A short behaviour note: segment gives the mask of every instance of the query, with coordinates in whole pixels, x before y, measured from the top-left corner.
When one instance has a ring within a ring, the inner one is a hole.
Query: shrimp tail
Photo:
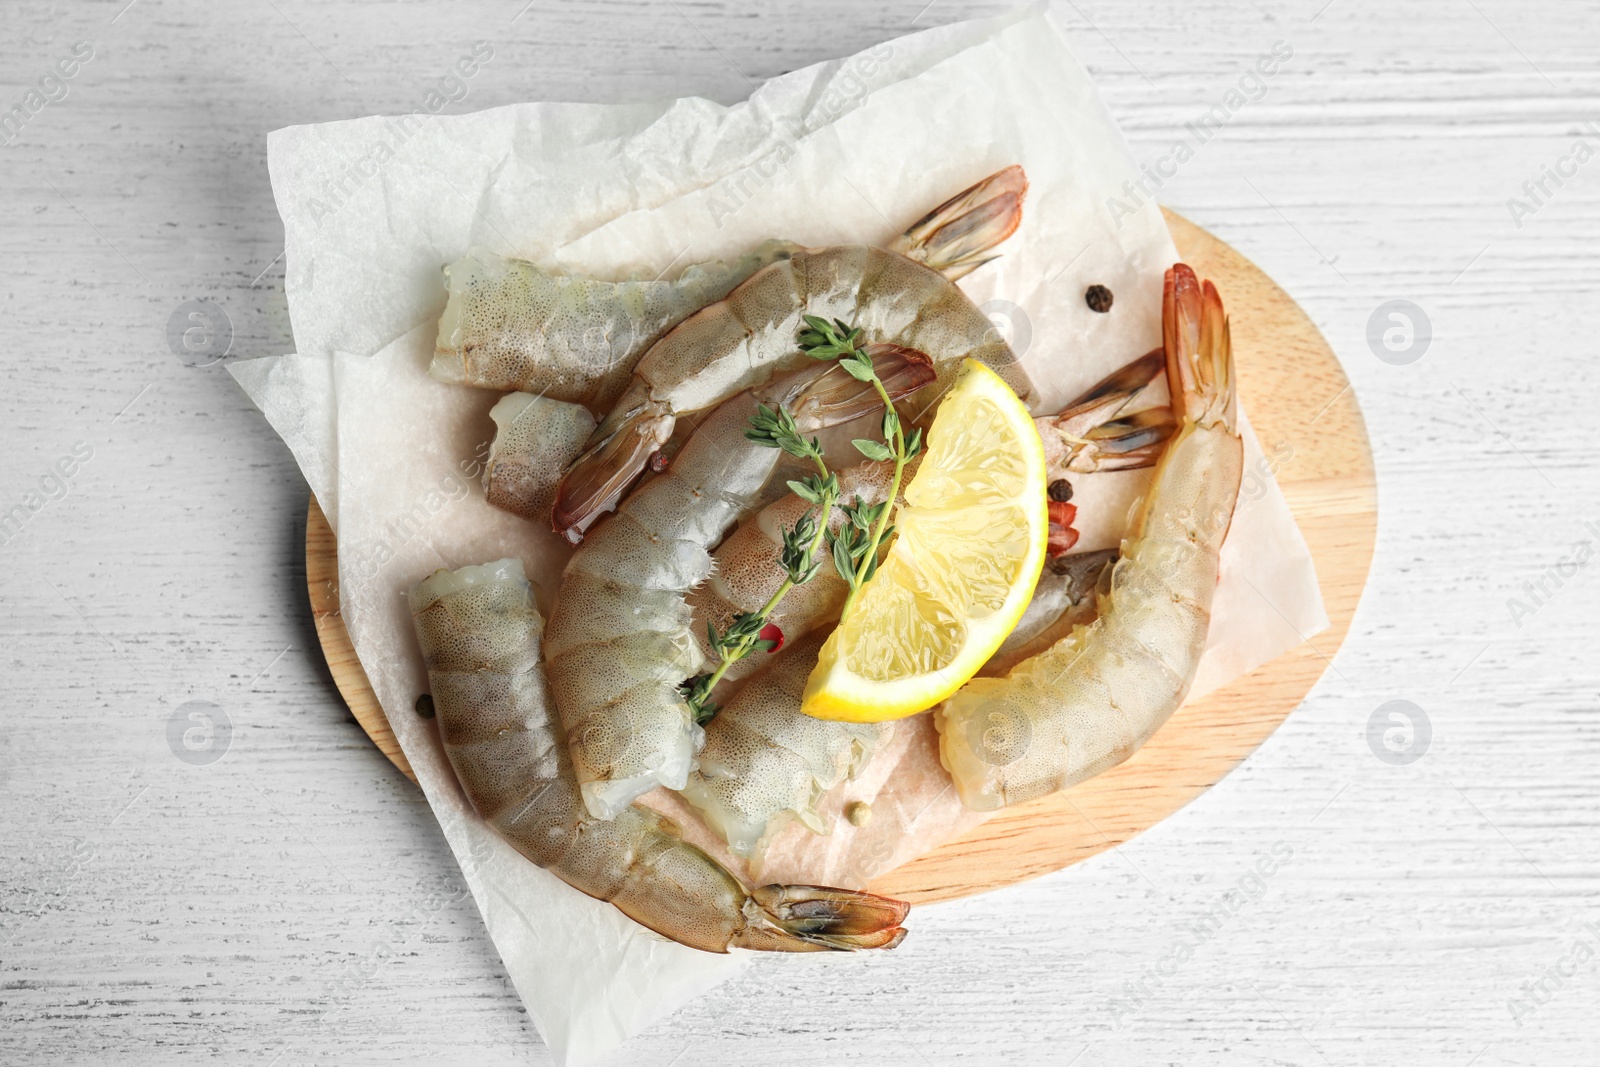
[[[614,509],[652,456],[671,438],[676,421],[668,404],[651,400],[643,383],[636,380],[607,417],[592,433],[589,444],[569,466],[559,482],[551,512],[552,528],[574,545],[580,542],[590,526],[602,515]]]
[[[1168,368],[1163,349],[1157,349],[1112,372],[1089,389],[1057,415],[1034,420],[1045,446],[1047,465],[1053,478],[1069,471],[1083,472],[1133,469],[1153,465],[1176,426],[1170,407],[1154,407],[1123,415],[1123,411]]]
[[[934,713],[942,763],[951,773],[962,802],[974,810],[993,810],[1068,788],[1126,760],[1162,726],[1186,698],[1205,650],[1221,568],[1221,552],[1236,509],[1244,462],[1227,319],[1215,287],[1201,284],[1190,267],[1177,263],[1166,273],[1163,308],[1164,361],[1172,407],[1180,420],[1150,478],[1150,486],[1098,604],[1097,617],[997,679],[981,678],[968,683]]]
[[[906,230],[889,248],[940,271],[953,282],[995,258],[986,254],[1009,237],[1019,226],[1028,183],[1021,165],[1013,165],[991,175],[938,206]]]
[[[1071,419],[1083,411],[1091,409],[1102,410],[1104,414],[1114,414],[1123,409],[1141,391],[1160,377],[1165,368],[1164,348],[1157,348],[1111,372],[1084,392],[1056,417],[1061,420]]]
[[[1219,426],[1231,434],[1237,432],[1237,398],[1231,351],[1231,329],[1218,292],[1210,280],[1202,284],[1191,267],[1178,262],[1165,275],[1163,328],[1169,389],[1175,404],[1182,403],[1184,420],[1206,428]]]
[[[788,408],[802,427],[819,428],[840,425],[880,410],[882,400],[870,385],[865,388],[836,361],[818,366],[813,374],[798,374],[789,379],[791,385],[777,401]],[[932,361],[921,352],[891,343],[880,342],[865,346],[865,351],[871,356],[875,373],[892,399],[900,399],[935,381],[937,373]]]
[[[650,399],[646,385],[637,380],[607,419],[593,432],[592,443],[570,466],[560,482],[551,514],[552,528],[573,544],[579,544],[594,521],[614,508],[650,460],[672,436],[677,418],[667,403]],[[769,399],[789,409],[803,432],[841,424],[875,411],[882,401],[873,387],[850,376],[838,362],[823,362],[785,378],[784,393]],[[866,347],[873,359],[874,371],[892,400],[907,396],[935,380],[938,374],[932,360],[919,351],[889,343],[876,343]]]
[[[1150,466],[1158,460],[1166,441],[1177,428],[1169,408],[1157,407],[1108,421],[1095,428],[1088,436],[1097,471],[1124,470]]]
[[[805,951],[887,949],[897,946],[907,933],[901,925],[909,910],[909,904],[863,892],[815,886],[774,884],[753,889],[745,906],[746,926],[731,943],[740,948],[783,951]]]
[[[443,749],[472,808],[521,855],[587,895],[608,902],[649,929],[691,947],[721,954],[733,946],[788,951],[893,947],[910,905],[850,890],[772,885],[753,890],[702,850],[683,841],[674,825],[653,811],[629,806],[608,821],[594,818],[584,808],[541,661],[544,629],[520,560],[509,558],[487,564],[436,572],[408,592],[409,605],[427,670]]]

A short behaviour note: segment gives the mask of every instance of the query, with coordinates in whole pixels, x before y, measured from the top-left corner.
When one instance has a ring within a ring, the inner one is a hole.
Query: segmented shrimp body
[[[953,282],[1017,227],[1025,181],[1018,167],[994,175],[941,206],[906,233],[916,246],[898,251],[861,245],[801,249],[759,270],[721,300],[693,314],[657,340],[639,360],[629,385],[593,434],[590,446],[562,479],[552,519],[555,529],[576,542],[599,516],[614,506],[648,461],[671,436],[678,416],[712,407],[777,373],[805,363],[795,341],[807,315],[838,319],[863,330],[867,339],[921,351],[934,362],[939,380],[921,400],[929,406],[968,357],[987,363],[1024,397],[1031,390],[1015,356],[988,319]]]
[[[687,946],[722,953],[733,947],[787,951],[894,947],[902,939],[905,904],[868,894],[820,887],[771,885],[752,890],[704,852],[682,841],[671,824],[648,810],[629,806],[609,822],[591,817],[582,803],[540,663],[542,627],[520,560],[510,560],[436,573],[409,592],[410,608],[427,667],[438,726],[450,763],[475,810],[525,857],[586,894],[611,903],[643,925]]]
[[[682,794],[726,841],[735,855],[752,858],[785,815],[795,818],[814,833],[825,834],[832,828],[816,808],[823,795],[863,768],[892,732],[893,723],[861,724],[816,719],[800,713],[800,697],[825,638],[818,633],[782,650],[772,665],[745,685],[706,727],[706,741]]]
[[[796,819],[814,833],[828,834],[833,829],[819,809],[819,802],[830,791],[857,774],[890,739],[894,723],[858,723],[812,718],[801,711],[803,691],[827,635],[819,631],[790,644],[776,655],[776,661],[745,684],[704,728],[705,743],[682,794],[737,855],[758,862],[766,843],[787,818]],[[1018,630],[983,670],[995,674],[1053,642],[1061,628],[1090,621],[1095,615],[1094,590],[1116,552],[1104,551],[1063,557],[1058,570],[1043,575]]]
[[[682,794],[737,855],[758,860],[772,834],[791,816],[814,833],[830,833],[833,829],[818,807],[825,794],[857,774],[890,739],[894,723],[860,723],[811,717],[800,710],[805,687],[827,634],[816,631],[779,651],[774,662],[749,680],[706,725],[706,741]],[[988,663],[983,673],[998,673],[1052,643],[1062,629],[1094,618],[1094,588],[1117,553],[1108,550],[1060,558],[1058,571],[1043,574],[1017,630]],[[741,664],[766,657],[749,656]]]
[[[783,583],[786,573],[780,561],[783,532],[792,528],[814,505],[793,494],[785,495],[746,519],[715,549],[713,570],[708,580],[691,592],[687,599],[693,613],[691,632],[708,655],[707,624],[723,633],[736,615],[763,607]],[[821,568],[809,582],[793,587],[766,618],[792,643],[839,616],[848,588],[831,563]],[[893,479],[893,462],[868,462],[854,465],[836,473],[841,493],[828,519],[830,529],[837,531],[845,520],[842,506],[857,503],[878,504],[887,496]],[[766,664],[764,656],[749,656],[732,664],[723,676],[732,682],[758,671]],[[920,456],[907,465],[904,481],[909,482],[920,462]]]
[[[581,405],[523,392],[512,392],[500,400],[489,413],[497,428],[481,479],[488,503],[535,522],[548,522],[561,472],[580,451],[595,425],[595,418]]]
[[[448,294],[429,371],[443,381],[491,389],[525,391],[606,410],[613,404],[651,343],[696,311],[722,299],[760,269],[794,254],[801,246],[785,240],[769,240],[741,257],[691,265],[672,279],[646,278],[605,281],[474,248],[443,270]],[[983,241],[993,236],[990,216],[1015,211],[1026,183],[1015,166],[966,191],[922,218],[888,247],[956,278],[982,263]]]
[[[1097,595],[1117,558],[1117,550],[1108,549],[1061,556],[1050,561],[1041,575],[1027,609],[1011,633],[978,674],[987,677],[1001,676],[1015,666],[1052,646],[1078,626],[1091,622],[1098,613]]]
[[[1162,373],[1165,364],[1160,350],[1128,363],[1089,388],[1057,414],[1034,420],[1045,444],[1048,477],[1052,482],[1078,473],[1134,469],[1154,464],[1174,427],[1167,407],[1153,407],[1123,414]],[[783,535],[813,506],[792,493],[778,499],[741,524],[714,552],[715,568],[710,578],[687,598],[694,611],[693,632],[707,653],[704,635],[708,622],[721,633],[735,615],[762,607],[782,583],[785,573],[779,562]],[[792,589],[768,618],[791,642],[838,618],[848,587],[831,567],[824,567],[810,582]],[[1045,576],[1019,628],[1033,638],[1083,603],[1082,574]],[[881,504],[892,485],[893,463],[865,461],[839,472],[840,504]],[[1056,508],[1051,534],[1061,549],[1052,553],[1058,560],[1077,538],[1069,525],[1076,508]],[[761,669],[763,657],[749,657],[735,663],[724,676],[734,681]],[[835,530],[844,521],[842,509],[836,506],[828,521]],[[908,465],[902,482],[910,484],[920,459]],[[1003,648],[1017,649],[1025,640],[1014,634]],[[1090,576],[1086,589],[1093,590],[1095,576]]]
[[[1163,316],[1167,378],[1175,410],[1181,408],[1181,425],[1158,462],[1133,533],[1124,541],[1097,619],[998,679],[976,678],[934,712],[941,739],[941,758],[965,804],[972,809],[991,810],[1064,789],[1126,759],[1160,727],[1185,698],[1205,645],[1222,544],[1231,523],[1242,472],[1242,454],[1228,326],[1220,298],[1209,281],[1202,287],[1191,269],[1180,263],[1167,272]]]
[[[706,743],[682,793],[739,856],[754,857],[785,818],[794,818],[817,834],[831,831],[817,807],[822,796],[861,769],[887,736],[887,726],[820,720],[801,713],[802,694],[824,636],[814,631],[836,619],[846,592],[845,582],[826,567],[809,582],[792,589],[768,618],[791,644],[770,667],[757,655],[736,662],[725,676],[732,681],[760,670],[704,728]],[[1075,472],[1130,469],[1154,464],[1173,428],[1170,410],[1157,407],[1123,415],[1166,366],[1159,351],[1124,366],[1091,387],[1059,413],[1035,421],[1047,444],[1049,476],[1053,479]],[[740,525],[716,550],[714,575],[687,598],[696,619],[690,633],[699,638],[708,623],[722,630],[735,615],[765,605],[785,576],[778,559],[783,535],[813,505],[789,494]],[[1096,608],[1094,594],[1115,551],[1053,557],[1016,629],[983,671],[994,675],[1050,646],[1074,626],[1093,620]],[[840,502],[881,503],[892,485],[892,464],[867,462],[839,472]],[[834,527],[844,520],[837,507],[829,520]]]
[[[692,265],[674,279],[597,280],[475,248],[443,270],[448,293],[430,371],[438,380],[492,389],[525,391],[564,401],[607,407],[626,385],[639,358],[653,340],[697,310],[720,299],[755,272],[799,248],[791,242],[773,240],[737,259]]]
[[[568,562],[548,628],[546,650],[549,680],[567,733],[576,775],[591,814],[613,818],[644,792],[659,785],[682,788],[700,735],[679,686],[707,662],[690,630],[691,613],[684,596],[710,574],[714,562],[708,551],[763,489],[781,453],[752,443],[744,434],[760,404],[779,404],[791,411],[802,434],[876,410],[879,400],[871,385],[851,378],[838,363],[813,364],[720,406],[693,433],[665,471],[628,497],[616,514],[600,525]],[[917,353],[879,345],[874,364],[891,398],[917,390],[933,379],[930,364]]]

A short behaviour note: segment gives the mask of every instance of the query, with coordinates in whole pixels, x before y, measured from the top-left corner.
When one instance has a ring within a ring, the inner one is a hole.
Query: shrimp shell
[[[1131,469],[1152,465],[1160,455],[1161,445],[1174,429],[1168,408],[1150,408],[1133,415],[1123,414],[1164,370],[1163,354],[1159,349],[1112,372],[1055,415],[1034,419],[1045,445],[1048,478],[1053,481],[1070,473]],[[774,594],[785,576],[779,561],[783,531],[791,528],[812,505],[789,494],[766,506],[757,516],[743,521],[714,553],[716,568],[710,580],[688,596],[695,613],[693,632],[698,640],[708,622],[721,631],[737,612],[757,610]],[[831,567],[824,567],[811,582],[792,589],[769,618],[791,642],[836,618],[848,588]],[[1093,617],[1093,604],[1084,602],[1095,581],[1080,590],[1073,580],[1050,574],[1043,576],[1028,613],[1018,627],[1031,638],[1069,613],[1084,621]],[[892,463],[865,462],[839,471],[840,505],[858,501],[877,505],[887,495],[893,472]],[[735,681],[761,668],[758,657],[737,662],[724,677]],[[1013,654],[1026,638],[1014,634],[1001,649],[1011,654],[1007,666],[1025,657]],[[837,507],[829,517],[830,528],[837,529],[845,519]],[[905,469],[905,485],[913,479],[919,459]]]
[[[746,683],[705,727],[705,744],[682,795],[729,845],[735,855],[758,861],[765,844],[788,816],[796,819],[814,833],[828,835],[833,829],[817,808],[824,795],[848,778],[854,778],[891,736],[893,722],[864,724],[813,718],[800,712],[804,687],[827,635],[813,632],[777,654],[776,662]],[[1094,590],[1115,552],[1101,551],[1065,558],[1066,566],[1042,576],[1033,601],[1014,635],[983,670],[994,674],[1052,644],[1062,628],[1088,622],[1095,614]]]
[[[493,389],[528,391],[565,401],[608,407],[626,384],[640,355],[657,337],[700,308],[718,300],[760,268],[792,252],[798,245],[773,239],[735,260],[710,262],[689,267],[674,280],[638,279],[608,282],[543,267],[476,247],[444,269],[448,295],[429,372],[442,381]]]
[[[841,320],[862,330],[866,339],[920,351],[932,359],[939,376],[911,406],[914,411],[931,406],[954,378],[966,357],[988,364],[1025,399],[1032,389],[1017,359],[991,322],[952,281],[1017,228],[1026,182],[1019,167],[997,173],[947,202],[911,229],[897,250],[851,245],[798,250],[756,272],[723,299],[691,315],[656,341],[637,363],[632,380],[593,435],[590,446],[564,476],[551,521],[557,531],[576,543],[598,516],[611,509],[648,460],[671,436],[676,418],[711,407],[805,361],[795,341],[807,315]]]
[[[583,807],[540,663],[542,625],[520,560],[504,559],[494,563],[436,572],[409,592],[409,603],[428,672],[441,740],[462,788],[478,814],[526,858],[592,897],[609,902],[646,927],[690,947],[723,954],[733,947],[781,951],[812,951],[895,947],[904,936],[905,904],[864,893],[820,887],[771,885],[752,890],[700,849],[683,842],[670,822],[645,809],[629,807],[610,822],[591,818]]]
[[[739,525],[714,552],[715,568],[709,580],[689,594],[688,601],[694,613],[693,634],[705,653],[711,654],[704,634],[708,623],[721,633],[736,614],[757,610],[767,602],[786,577],[779,560],[783,531],[791,528],[813,505],[789,493]],[[826,563],[809,582],[793,587],[766,619],[793,642],[837,617],[848,588],[831,563]],[[840,505],[862,502],[876,505],[887,495],[893,474],[892,462],[863,462],[838,472]],[[764,657],[750,656],[733,664],[724,676],[732,682],[761,670]],[[846,520],[841,506],[836,506],[829,516],[829,528],[837,531]],[[904,480],[908,484],[921,458],[908,464]]]
[[[502,398],[489,413],[497,427],[482,478],[487,501],[494,506],[537,522],[548,521],[560,475],[578,453],[595,425],[595,419],[583,406],[516,391]]]
[[[617,513],[595,530],[569,561],[550,621],[546,650],[550,682],[567,731],[578,780],[591,813],[607,819],[653,787],[683,788],[701,736],[679,687],[708,661],[690,631],[691,612],[684,596],[708,577],[714,564],[708,551],[763,489],[782,453],[749,441],[744,434],[760,403],[780,405],[791,411],[802,433],[855,418],[879,406],[874,387],[851,378],[837,362],[812,366],[720,406],[696,429],[665,471],[626,499]],[[878,374],[891,398],[915,390],[931,380],[932,371],[920,353],[884,348]]]
[[[719,300],[761,268],[793,253],[799,245],[772,239],[739,258],[692,265],[672,280],[637,278],[607,282],[474,248],[444,270],[448,298],[441,319],[431,371],[439,380],[492,389],[525,391],[605,409],[612,406],[648,345],[693,312]],[[929,212],[888,246],[955,279],[988,261],[987,251],[1015,229],[1027,183],[1020,167],[1013,166],[989,176]]]
[[[1191,269],[1180,263],[1167,272],[1163,319],[1168,383],[1174,406],[1183,408],[1181,427],[1159,460],[1132,536],[1125,540],[1097,619],[998,679],[975,678],[935,711],[943,761],[965,805],[976,810],[992,810],[1064,789],[1125,760],[1147,740],[1184,701],[1205,647],[1222,546],[1236,505],[1243,464],[1229,332],[1220,297],[1208,281],[1203,289]]]
[[[782,823],[778,816],[787,813],[818,835],[831,832],[831,827],[817,810],[817,802],[831,789],[857,773],[892,733],[892,724],[858,724],[817,719],[800,713],[800,697],[825,638],[819,633],[779,652],[776,663],[748,683],[706,726],[706,742],[687,785],[680,792],[715,831],[722,835],[735,855],[748,858],[758,853],[765,838]]]

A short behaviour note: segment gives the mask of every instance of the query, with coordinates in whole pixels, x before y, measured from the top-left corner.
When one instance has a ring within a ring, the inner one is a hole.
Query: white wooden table
[[[1160,198],[1245,251],[1299,298],[1339,351],[1366,413],[1379,469],[1382,521],[1371,583],[1348,644],[1305,704],[1243,768],[1195,804],[1129,845],[1036,883],[924,911],[903,949],[828,971],[771,959],[619,1051],[616,1064],[1478,1064],[1592,1063],[1600,1052],[1600,667],[1595,567],[1578,565],[1600,542],[1600,465],[1595,464],[1600,208],[1600,101],[1600,3],[1364,0],[1075,0],[1057,8],[1142,161],[1161,167],[1173,144],[1280,40],[1294,54],[1160,189]],[[21,504],[0,543],[0,1062],[548,1062],[418,792],[374,750],[337,701],[308,617],[301,556],[305,487],[290,457],[218,364],[187,366],[168,345],[169,317],[188,300],[213,301],[232,323],[230,358],[289,350],[278,224],[265,170],[265,133],[288,124],[409,110],[477,39],[497,52],[453,111],[533,99],[621,100],[698,93],[731,102],[762,78],[926,26],[1000,10],[1003,5],[916,0],[763,3],[479,0],[471,3],[113,1],[67,5],[7,3],[0,24],[0,120],[85,40],[92,49],[0,152],[4,386],[0,388],[0,512]],[[1369,317],[1388,300],[1412,301],[1433,325],[1421,359],[1369,344]],[[1383,719],[1371,744],[1368,721],[1389,700],[1413,701],[1432,736]],[[206,739],[189,701],[214,704],[210,764],[178,758]]]

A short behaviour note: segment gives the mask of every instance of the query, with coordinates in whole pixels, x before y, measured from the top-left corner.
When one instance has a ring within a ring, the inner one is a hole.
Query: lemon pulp
[[[851,612],[825,643],[805,690],[801,710],[815,717],[863,722],[903,718],[942,702],[977,672],[1015,627],[1033,594],[1045,556],[1048,531],[1045,463],[1042,445],[1029,414],[1016,394],[989,368],[968,359],[928,431],[924,460],[904,492],[906,502],[894,518],[898,533],[876,573],[859,594]]]

